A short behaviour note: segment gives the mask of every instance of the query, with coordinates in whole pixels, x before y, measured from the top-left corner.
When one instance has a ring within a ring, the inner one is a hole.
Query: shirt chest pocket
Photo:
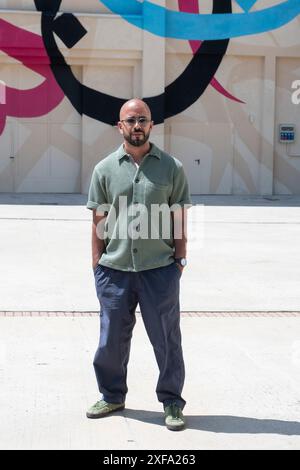
[[[151,181],[146,181],[145,186],[145,203],[146,205],[151,204],[157,204],[168,203],[169,193],[169,185],[165,184],[158,183]]]

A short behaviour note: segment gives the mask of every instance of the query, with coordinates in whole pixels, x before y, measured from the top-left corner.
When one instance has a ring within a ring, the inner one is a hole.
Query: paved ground
[[[129,390],[126,410],[101,420],[88,420],[85,416],[86,408],[98,399],[92,364],[93,355],[97,345],[99,321],[88,252],[90,244],[90,213],[83,207],[85,196],[0,195],[1,246],[0,303],[0,449],[289,449],[300,449],[300,241],[300,197],[207,197],[195,198],[196,205],[191,209],[189,252],[190,263],[182,279],[182,327],[187,376],[184,392],[186,400],[187,430],[175,434],[164,428],[160,404],[156,402],[155,389],[157,370],[152,350],[139,317],[134,333],[128,379]]]
[[[139,317],[134,332],[128,378],[129,391],[126,410],[100,420],[87,420],[85,410],[98,399],[92,364],[92,358],[98,342],[98,317],[0,317],[0,399],[1,403],[0,436],[0,449],[7,449],[300,449],[300,352],[299,317],[283,318],[226,317],[208,318],[183,316],[182,323],[186,368],[186,381],[184,396],[186,400],[187,430],[175,433],[168,431],[163,424],[161,405],[156,401],[155,390],[157,371],[154,356],[146,336],[142,322]]]
[[[283,196],[262,198],[258,197],[204,196],[193,198],[196,204],[190,209],[188,253],[189,264],[182,277],[181,288],[181,311],[289,311],[300,310],[300,197]],[[2,267],[0,278],[0,310],[91,311],[98,311],[98,302],[95,295],[93,277],[90,264],[91,213],[85,207],[86,196],[76,195],[5,195],[0,195],[0,252]]]

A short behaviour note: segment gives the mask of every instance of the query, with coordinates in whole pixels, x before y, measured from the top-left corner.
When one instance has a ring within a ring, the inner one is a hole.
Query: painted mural
[[[37,7],[42,10],[42,32],[46,49],[51,60],[51,65],[53,73],[66,95],[80,114],[85,114],[100,121],[113,125],[117,122],[119,109],[126,100],[105,94],[78,83],[56,44],[53,32],[59,35],[68,47],[73,47],[87,32],[78,21],[74,15],[65,13],[55,19],[61,2],[51,2],[51,14],[49,14],[49,5],[44,11],[45,2],[35,0]],[[154,122],[158,124],[162,122],[167,118],[183,111],[198,99],[211,81],[226,51],[228,44],[228,38],[220,41],[205,41],[198,46],[190,63],[183,73],[167,86],[163,93],[156,96],[143,97],[152,110]],[[231,0],[213,1],[213,14],[231,12]],[[118,14],[123,12],[124,19],[134,17],[124,14],[124,8],[129,12],[133,10],[137,2],[139,9],[144,8],[147,2],[142,5],[136,1],[133,6],[128,1],[124,7],[124,2],[119,2]],[[146,24],[155,13],[146,9],[145,13],[138,11]],[[180,2],[180,6],[184,8],[184,2]],[[78,94],[78,87],[82,88]]]
[[[39,192],[86,192],[93,165],[119,144],[115,125],[121,105],[131,96],[142,96],[151,108],[156,126],[155,137],[158,143],[185,163],[193,194],[247,194],[300,193],[300,146],[283,147],[277,144],[276,121],[299,123],[299,108],[289,100],[288,79],[292,83],[300,77],[300,30],[299,26],[300,0],[125,0],[88,0],[84,2],[61,0],[38,0],[14,2],[0,1],[0,82],[1,86],[0,113],[0,191]],[[285,101],[283,111],[274,105]]]
[[[58,105],[64,97],[64,93],[56,82],[50,67],[50,62],[45,50],[42,39],[39,35],[18,27],[0,18],[1,44],[1,50],[11,57],[22,63],[26,67],[42,76],[44,80],[41,84],[32,89],[20,90],[7,86],[3,86],[3,96],[0,109],[0,136],[4,129],[7,116],[20,117],[39,117],[48,113]],[[32,62],[31,51],[39,51],[35,57],[36,61]],[[47,103],[40,98],[46,93],[50,98]],[[23,49],[26,44],[26,55]]]

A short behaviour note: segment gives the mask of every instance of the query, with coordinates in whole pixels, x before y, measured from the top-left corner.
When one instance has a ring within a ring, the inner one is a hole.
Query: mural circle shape
[[[58,47],[54,35],[54,31],[71,37],[64,37],[64,42],[70,47],[76,44],[76,37],[82,38],[84,34],[80,29],[79,21],[71,14],[64,14],[56,19],[56,15],[59,11],[61,0],[35,0],[36,9],[41,11],[41,27],[44,44],[50,60],[50,65],[57,82],[78,113],[92,118],[110,125],[115,125],[118,120],[120,107],[128,100],[126,99],[110,95],[89,87],[81,83],[75,76]],[[152,117],[155,124],[163,123],[165,119],[181,113],[195,102],[204,92],[214,76],[226,52],[230,39],[204,41],[183,72],[173,82],[166,86],[164,92],[155,96],[143,97],[144,101],[148,104],[152,112]],[[232,13],[231,0],[213,0],[213,14]],[[68,21],[68,28],[64,27]]]

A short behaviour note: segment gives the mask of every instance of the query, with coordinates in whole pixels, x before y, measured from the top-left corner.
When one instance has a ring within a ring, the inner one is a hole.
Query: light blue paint
[[[101,2],[113,12],[121,16],[130,23],[136,26],[144,29],[158,36],[188,40],[218,40],[249,35],[262,33],[276,29],[286,24],[298,16],[300,12],[300,0],[287,0],[277,5],[259,11],[229,14],[194,14],[169,10],[146,0],[143,2],[136,0],[115,0],[101,0]],[[131,14],[130,11],[137,11],[137,7],[142,5],[143,12],[140,16]],[[250,0],[242,2],[250,4]],[[143,18],[147,18],[147,21],[143,22]]]
[[[115,3],[120,5],[118,7],[123,14],[132,15],[141,15],[143,11],[143,0],[141,1],[138,0],[136,1],[121,0],[117,2]],[[104,2],[100,2],[104,4],[106,3]]]
[[[236,0],[236,4],[237,2],[241,8],[246,11],[249,11],[252,7],[257,1],[258,0]]]

